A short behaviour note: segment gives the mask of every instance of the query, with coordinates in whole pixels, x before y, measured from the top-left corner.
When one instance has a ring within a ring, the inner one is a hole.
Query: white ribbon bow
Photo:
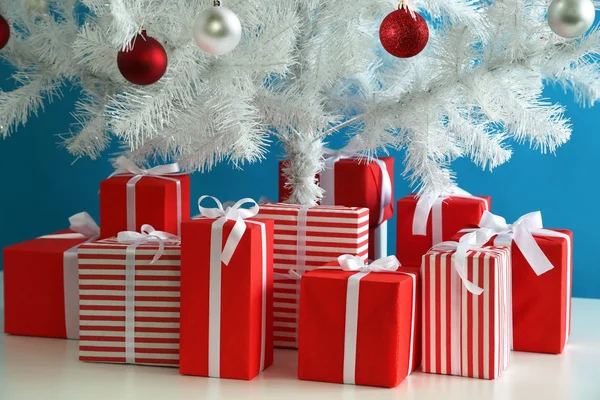
[[[451,251],[455,250],[454,259],[454,267],[465,287],[468,291],[475,295],[479,295],[483,293],[483,289],[468,279],[468,271],[467,267],[468,251],[473,250],[481,250],[483,245],[489,241],[494,235],[494,231],[487,229],[479,229],[481,230],[471,232],[461,237],[458,242],[449,241],[440,243],[434,246],[431,250],[438,251]]]
[[[176,243],[180,242],[180,238],[178,236],[162,231],[157,231],[150,225],[146,224],[141,227],[141,232],[127,231],[120,232],[117,237],[117,241],[120,243],[132,243],[136,247],[144,243],[157,242],[159,246],[159,248],[150,264],[153,264],[159,260],[164,253],[165,242],[172,242]]]
[[[82,239],[86,238],[88,239],[100,237],[100,228],[91,216],[86,212],[82,212],[69,217],[70,229],[76,233],[51,234],[39,237],[39,239]]]
[[[464,190],[458,187],[454,187],[445,191],[433,191],[423,195],[419,199],[415,210],[413,222],[413,235],[418,235],[423,236],[427,235],[427,222],[433,207],[437,201],[442,201],[449,197],[460,197],[469,198],[476,197]]]
[[[509,246],[514,241],[531,267],[538,276],[555,268],[541,249],[533,236],[534,232],[545,235],[553,235],[553,231],[543,229],[543,225],[541,212],[537,211],[526,214],[521,217],[513,224],[507,224],[505,218],[486,211],[483,215],[479,224],[480,228],[490,230],[498,235],[497,242],[505,244]]]
[[[180,168],[177,162],[175,163],[158,166],[148,169],[144,169],[138,166],[132,161],[124,156],[120,156],[114,162],[116,169],[111,176],[130,174],[141,177],[146,176],[159,176],[180,173]]]
[[[396,257],[397,256],[388,256],[368,264],[359,256],[351,255],[346,254],[338,257],[339,264],[342,270],[347,271],[355,271],[365,273],[376,272],[374,273],[383,272],[394,272],[402,265]]]
[[[231,219],[236,222],[227,240],[222,252],[221,259],[224,264],[228,265],[246,230],[246,224],[243,220],[255,217],[259,212],[259,206],[252,198],[245,198],[240,200],[232,206],[224,209],[222,204],[216,197],[205,195],[198,199],[198,205],[201,216],[211,219],[217,219],[223,223]],[[201,206],[202,201],[208,198],[212,199],[217,204],[217,208],[206,208]],[[246,203],[254,204],[249,209],[241,208]]]

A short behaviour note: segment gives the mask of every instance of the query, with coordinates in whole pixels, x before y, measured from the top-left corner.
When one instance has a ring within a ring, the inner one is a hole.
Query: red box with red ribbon
[[[300,302],[300,323],[298,363],[298,375],[300,379],[307,380],[386,387],[396,387],[419,363],[415,350],[419,338],[414,333],[419,322],[417,318],[418,288],[418,274],[407,272],[387,272],[383,269],[377,272],[339,270],[339,262],[326,265],[338,270],[320,269],[309,272],[302,278]]]
[[[507,226],[503,218],[501,226],[485,223],[498,216],[486,213],[487,218],[482,219],[484,229],[495,228],[497,235],[492,238],[488,244],[511,246],[512,295],[514,330],[514,341],[513,350],[529,352],[557,354],[562,353],[570,335],[572,279],[572,232],[568,230],[542,228],[541,217],[537,212],[525,215],[513,225]],[[455,234],[456,240],[476,227]]]
[[[468,225],[478,223],[484,211],[489,210],[491,206],[491,198],[486,196],[471,196],[465,192],[461,196],[437,197],[431,201],[411,195],[401,199],[397,202],[397,245],[396,250],[398,258],[403,265],[421,265],[422,256],[433,246],[441,242],[450,240],[458,231]]]
[[[149,229],[143,233],[123,232],[116,238],[110,238],[82,245],[79,249],[79,279],[80,327],[79,360],[89,362],[135,364],[176,367],[179,363],[180,281],[181,248],[179,238]]]
[[[274,287],[274,338],[276,347],[285,348],[298,348],[297,338],[298,330],[298,312],[300,288],[299,277],[306,272],[322,266],[337,259],[340,255],[347,254],[359,255],[366,261],[368,256],[369,211],[365,208],[330,206],[304,207],[297,205],[279,203],[261,205],[259,217],[272,219],[275,223],[274,250],[274,265],[276,276]]]
[[[507,368],[510,359],[512,326],[510,287],[510,256],[508,248],[491,247],[481,248],[479,243],[475,245],[476,251],[468,249],[461,255],[457,249],[448,247],[447,242],[435,247],[424,255],[421,274],[423,293],[423,326],[423,371],[427,373],[454,375],[484,379],[496,379]]]
[[[183,224],[182,252],[181,328],[180,373],[187,375],[246,380],[251,380],[273,362],[273,221],[261,219],[243,219],[241,223],[238,215],[218,213],[209,218],[200,218]]]
[[[120,231],[140,231],[142,224],[150,224],[157,230],[171,233],[180,236],[180,223],[190,220],[190,175],[170,173],[179,169],[175,164],[143,170],[135,166],[128,159],[118,158],[119,168],[116,175],[100,182],[100,221],[102,238],[115,237]]]
[[[82,244],[99,236],[99,228],[85,212],[70,218],[73,228],[4,248],[4,281],[5,333],[19,335],[75,339],[79,339],[79,319],[78,270],[77,247]]]
[[[337,205],[351,207],[361,207],[368,208],[370,212],[370,242],[369,259],[377,259],[387,255],[387,222],[394,214],[394,159],[390,157],[384,157],[371,161],[355,158],[344,158],[332,157],[326,160],[326,169],[317,178],[320,182],[321,187],[326,190],[321,205]],[[283,171],[288,161],[280,162],[279,187],[279,201],[284,202],[290,197],[290,189],[286,185],[286,179]]]

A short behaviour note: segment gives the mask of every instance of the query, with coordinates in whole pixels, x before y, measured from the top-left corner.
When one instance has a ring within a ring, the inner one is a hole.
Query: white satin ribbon
[[[479,224],[481,228],[491,229],[498,235],[494,241],[495,245],[502,245],[510,247],[514,241],[520,250],[526,260],[535,273],[539,276],[555,268],[548,258],[543,252],[535,239],[533,235],[562,238],[566,240],[567,244],[567,291],[566,324],[565,345],[568,340],[570,333],[571,303],[571,288],[572,250],[571,238],[567,235],[563,233],[543,228],[542,216],[540,210],[526,214],[521,217],[513,224],[507,224],[505,218],[493,214],[489,212],[485,212]]]
[[[545,236],[564,237],[565,235],[551,230],[543,229],[541,212],[536,211],[526,214],[521,217],[513,224],[507,224],[505,218],[488,212],[484,213],[479,224],[480,228],[484,228],[492,230],[498,236],[494,241],[509,246],[514,241],[531,267],[538,276],[555,268],[537,243],[533,235],[537,234]]]
[[[486,200],[482,198],[474,196],[459,187],[455,187],[449,190],[432,192],[420,196],[415,211],[413,221],[413,235],[427,236],[427,223],[431,212],[432,218],[432,245],[435,245],[443,241],[442,220],[442,206],[444,201],[451,197],[457,197],[468,198],[482,201],[487,211],[488,205]]]
[[[75,233],[45,235],[38,238],[41,239],[88,239],[83,242],[67,250],[63,254],[63,274],[65,319],[66,337],[69,339],[79,339],[79,283],[78,260],[78,249],[82,244],[94,241],[100,236],[100,229],[91,216],[86,211],[69,217],[70,227]]]
[[[222,277],[221,264],[228,265],[240,242],[247,228],[246,223],[257,223],[261,224],[263,248],[263,304],[261,369],[264,367],[264,363],[266,319],[266,239],[266,230],[263,223],[245,220],[256,216],[259,211],[259,206],[254,200],[247,198],[241,200],[224,210],[222,203],[215,197],[206,195],[199,198],[198,203],[200,214],[204,217],[216,220],[212,223],[211,231],[210,271],[209,284],[209,326],[208,373],[209,377],[220,377],[221,322],[221,305]],[[226,222],[231,220],[236,222],[223,247],[223,228]],[[216,203],[217,208],[206,208],[201,206],[202,200],[211,199]],[[248,209],[240,208],[247,203],[254,204]]]
[[[482,250],[482,248],[494,235],[493,231],[486,229],[482,229],[462,236],[458,242],[449,241],[440,243],[434,246],[431,250],[436,251],[455,251],[453,258],[453,266],[464,285],[468,291],[475,295],[479,295],[483,293],[483,289],[468,279],[468,270],[467,266],[468,262],[468,252],[471,250]]]
[[[307,227],[309,206],[300,208],[298,213],[297,230],[296,258],[296,267],[298,271],[302,274],[306,272],[306,261],[307,239]]]
[[[178,236],[181,236],[182,208],[182,203],[181,184],[180,180],[172,177],[165,176],[179,173],[180,169],[179,164],[175,163],[154,167],[147,170],[139,167],[133,162],[124,156],[119,156],[115,162],[116,170],[109,177],[124,175],[133,175],[127,184],[127,193],[126,197],[127,209],[127,227],[128,231],[136,231],[136,200],[135,185],[144,177],[149,176],[160,179],[171,181],[176,183],[177,208],[177,218]]]
[[[358,154],[352,150],[347,148],[337,151],[326,149],[324,150],[326,157],[324,162],[325,166],[324,170],[320,173],[320,185],[324,190],[324,195],[321,201],[321,205],[335,205],[335,164],[342,159],[348,159],[357,158]],[[380,197],[380,211],[379,215],[378,226],[384,222],[385,209],[391,205],[393,200],[392,195],[393,189],[390,175],[385,162],[379,159],[373,159],[380,169],[382,174],[382,183]]]
[[[416,278],[415,274],[405,273],[397,270],[401,265],[397,258],[394,256],[385,257],[370,264],[365,264],[364,260],[360,257],[352,255],[343,255],[337,258],[340,268],[332,268],[324,267],[321,269],[336,269],[345,271],[358,272],[348,278],[346,298],[345,333],[344,342],[343,382],[346,384],[355,384],[356,374],[356,366],[359,306],[360,281],[370,273],[399,273],[411,276],[413,284],[413,291],[411,325],[411,334],[410,349],[408,367],[409,375],[412,368],[413,359],[416,291]]]
[[[141,229],[141,232],[129,231],[120,232],[117,237],[117,242],[124,244],[130,243],[126,250],[126,280],[125,285],[126,289],[125,340],[126,363],[135,364],[135,284],[136,262],[136,250],[140,245],[150,243],[157,243],[159,247],[150,264],[154,264],[161,258],[164,253],[165,242],[176,244],[180,244],[180,238],[167,232],[157,231],[150,225],[144,224]]]

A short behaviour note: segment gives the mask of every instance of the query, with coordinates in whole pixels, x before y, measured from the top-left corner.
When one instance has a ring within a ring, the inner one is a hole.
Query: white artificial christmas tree
[[[323,194],[314,177],[322,168],[327,136],[347,126],[351,137],[349,148],[369,156],[384,148],[405,149],[405,174],[422,194],[437,195],[455,185],[449,163],[459,157],[468,157],[483,168],[494,168],[510,159],[509,138],[550,153],[570,138],[571,128],[561,105],[551,104],[541,96],[544,82],[553,82],[573,91],[582,105],[593,105],[600,97],[600,33],[595,29],[579,40],[564,40],[551,31],[545,18],[549,0],[499,0],[487,3],[468,0],[422,0],[410,5],[414,11],[429,16],[430,38],[426,50],[412,59],[396,59],[385,53],[379,42],[378,29],[384,17],[399,5],[395,0],[235,0],[223,1],[242,21],[243,39],[234,51],[218,58],[199,49],[193,38],[194,19],[204,10],[213,6],[213,0],[49,0],[49,12],[26,6],[40,1],[1,0],[0,13],[14,25],[12,40],[0,54],[19,71],[14,75],[20,86],[15,91],[0,94],[0,129],[5,137],[43,107],[43,98],[56,96],[66,80],[83,89],[74,117],[78,125],[65,144],[73,155],[97,157],[114,135],[124,143],[131,156],[140,161],[157,156],[178,160],[188,170],[205,170],[225,159],[237,165],[262,159],[271,133],[282,140],[291,162],[286,174],[293,194],[289,201],[313,206]],[[124,80],[116,64],[118,50],[131,48],[132,39],[143,30],[164,45],[170,59],[166,74],[155,85],[137,86]]]

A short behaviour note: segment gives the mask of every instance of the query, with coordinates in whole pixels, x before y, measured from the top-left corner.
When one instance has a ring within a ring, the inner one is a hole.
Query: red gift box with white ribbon
[[[507,224],[505,218],[486,212],[476,228],[467,228],[456,234],[455,240],[472,230],[490,231],[495,235],[488,244],[507,246],[511,247],[512,295],[514,330],[514,350],[519,351],[558,354],[562,353],[570,335],[571,315],[572,269],[572,232],[568,230],[554,229],[543,229],[541,212],[535,212],[524,215],[513,224]]]
[[[201,217],[183,224],[182,253],[181,324],[180,374],[229,379],[251,380],[273,363],[273,327],[272,323],[273,291],[273,221],[254,218],[258,212],[259,206],[251,199],[243,199],[225,210],[217,199],[210,197],[217,203],[217,208],[207,208],[200,206]],[[252,204],[250,209],[241,208],[246,203]],[[199,204],[210,196],[202,196]]]
[[[117,170],[107,179],[102,181],[100,185],[100,214],[101,238],[115,237],[120,231],[140,231],[142,224],[149,224],[159,231],[162,231],[181,236],[180,223],[190,220],[190,176],[185,174],[178,174],[180,167],[176,164],[163,165],[146,170],[139,167],[125,157],[121,156],[115,161]]]
[[[510,358],[512,335],[510,256],[510,250],[505,247],[482,246],[489,238],[480,239],[477,234],[473,233],[462,237],[458,242],[444,242],[437,245],[423,256],[421,276],[423,293],[422,314],[423,345],[422,358],[423,371],[429,373],[453,375],[484,379],[496,379],[507,368]]]
[[[5,332],[9,334],[58,338],[79,339],[79,321],[78,272],[77,248],[84,243],[94,240],[100,235],[100,229],[87,213],[81,213],[70,217],[70,229],[4,248],[4,280]]]
[[[285,348],[297,348],[298,314],[300,287],[299,279],[305,272],[315,269],[335,260],[343,254],[355,254],[366,260],[368,256],[369,212],[366,208],[331,206],[304,207],[297,205],[278,203],[276,204],[262,204],[258,217],[274,220],[275,233],[274,240],[274,268],[277,275],[274,285],[274,338],[276,347]]]
[[[128,231],[120,232],[116,238],[109,238],[79,246],[80,341],[79,346],[79,360],[89,362],[159,365],[177,367],[179,360],[180,278],[181,247],[179,237],[160,231],[156,231],[151,225],[144,225],[140,232]]]
[[[483,196],[474,196],[458,188],[445,193],[436,193],[420,197],[413,195],[400,199],[397,203],[397,242],[396,255],[403,265],[420,265],[422,256],[433,246],[444,241],[450,240],[458,231],[466,226],[478,223],[484,211],[489,210],[491,205],[491,198]]]
[[[336,262],[308,273],[302,277],[300,308],[300,327],[298,365],[298,375],[300,379],[329,382],[386,387],[396,387],[418,364],[414,350],[419,338],[415,336],[417,322],[417,294],[418,274],[402,271],[395,256],[386,257],[366,266],[363,259],[356,256],[344,255]]]
[[[327,150],[325,156],[325,168],[317,177],[325,193],[320,205],[333,205],[368,208],[370,212],[369,259],[377,259],[387,256],[388,221],[394,214],[394,158],[386,157],[370,160],[360,157],[353,153],[344,150],[338,151]],[[287,160],[280,164],[279,193],[279,201],[284,202],[289,198],[290,192],[284,172]]]

